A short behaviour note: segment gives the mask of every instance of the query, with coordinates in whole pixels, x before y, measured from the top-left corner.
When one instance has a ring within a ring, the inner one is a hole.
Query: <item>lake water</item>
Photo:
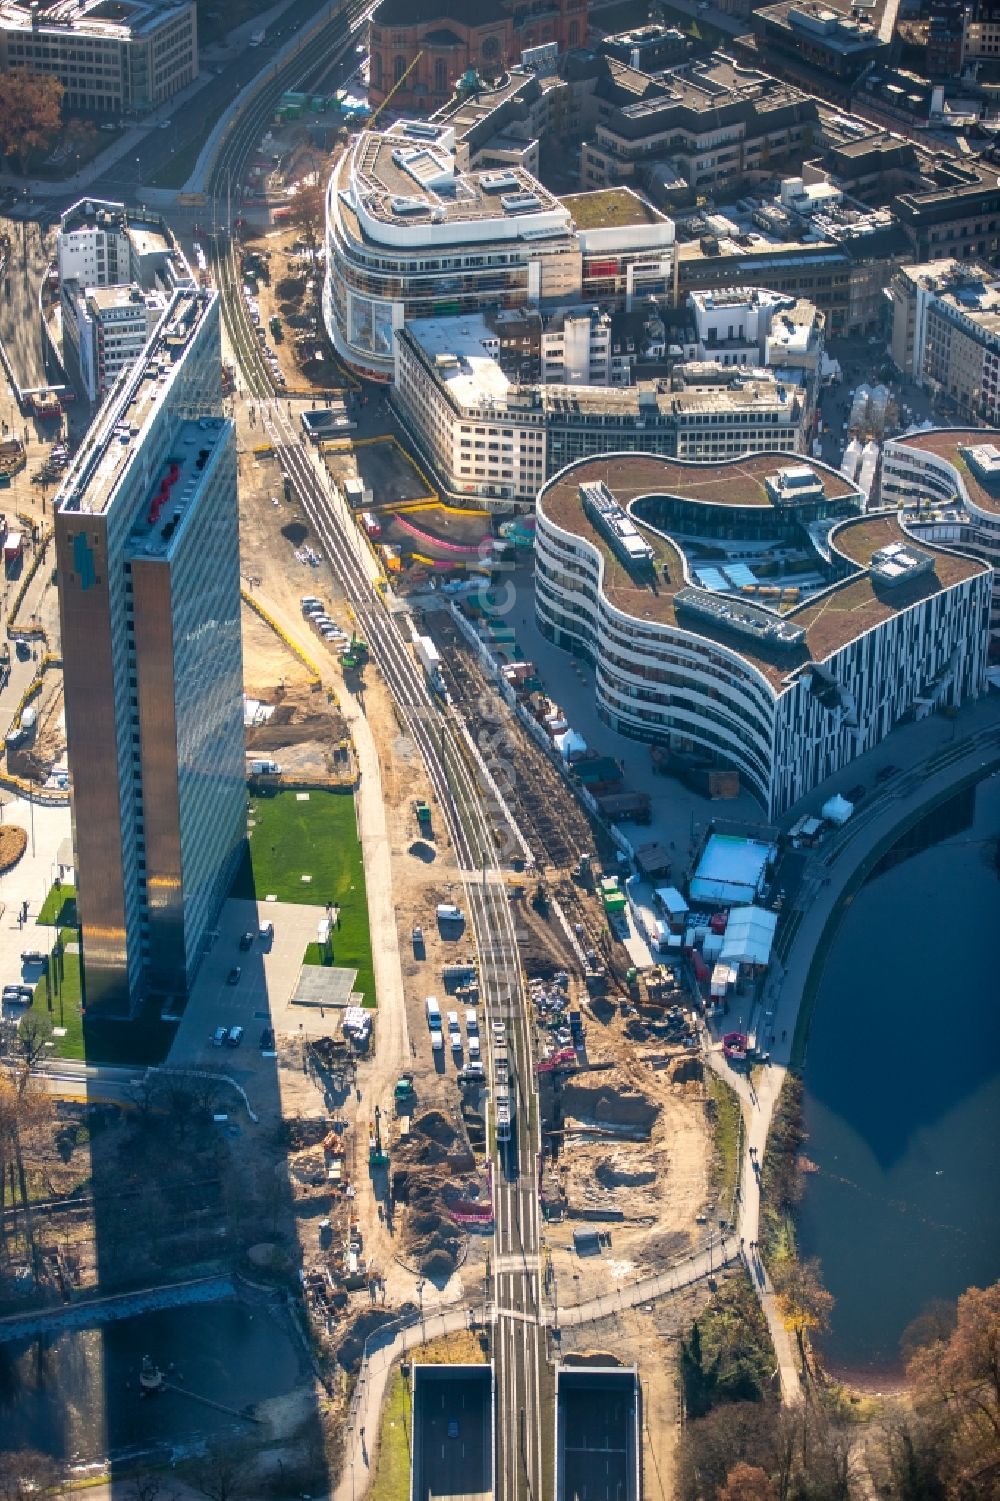
[[[61,1460],[86,1460],[164,1445],[185,1445],[199,1437],[230,1429],[250,1431],[239,1419],[173,1391],[140,1399],[136,1381],[143,1354],[149,1354],[172,1383],[234,1409],[292,1392],[301,1379],[299,1354],[280,1318],[264,1307],[251,1307],[234,1299],[209,1304],[177,1307],[146,1313],[98,1328],[0,1346],[0,1432],[4,1448],[35,1447]]]
[[[830,1334],[821,1343],[833,1370],[870,1381],[900,1372],[899,1341],[905,1327],[936,1299],[954,1300],[969,1285],[985,1286],[1000,1277],[1000,986],[997,971],[1000,930],[1000,877],[995,862],[1000,823],[1000,774],[938,810],[862,887],[846,911],[824,969],[811,1026],[805,1072],[806,1154],[819,1170],[808,1175],[797,1223],[802,1254],[820,1256],[826,1285],[836,1299]]]

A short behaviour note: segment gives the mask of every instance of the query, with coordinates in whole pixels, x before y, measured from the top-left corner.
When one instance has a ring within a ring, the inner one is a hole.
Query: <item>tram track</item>
[[[515,922],[494,840],[494,825],[460,728],[432,696],[400,628],[370,574],[354,522],[293,425],[290,405],[278,398],[242,296],[235,245],[231,236],[214,243],[214,265],[226,331],[249,394],[259,399],[260,425],[270,438],[278,464],[300,502],[354,612],[355,621],[394,700],[400,724],[419,749],[456,853],[480,965],[480,985],[487,1017],[492,1061],[492,1023],[502,1021],[507,1029],[518,1106],[511,1142],[497,1145],[495,1196],[496,1231],[491,1269],[500,1416],[497,1447],[497,1488],[504,1501],[540,1501],[543,1485],[541,1380],[545,1337],[537,1321],[540,1305],[540,1214],[536,1185],[538,1144],[531,1043]],[[240,181],[254,147],[282,92],[324,73],[349,46],[372,6],[360,3],[341,13],[338,32],[299,74],[291,65],[248,106],[224,144],[212,174],[211,189],[216,205],[222,189]]]

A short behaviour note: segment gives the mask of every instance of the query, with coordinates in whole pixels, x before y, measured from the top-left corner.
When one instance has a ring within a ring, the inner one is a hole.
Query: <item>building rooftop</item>
[[[900,274],[918,288],[935,294],[940,305],[948,309],[960,320],[992,333],[1000,332],[1000,282],[990,269],[966,262],[940,260],[922,264],[900,267]]]
[[[187,8],[186,0],[99,0],[57,0],[37,6],[17,3],[13,0],[0,0],[0,27],[38,32],[80,35],[121,39],[155,30]]]
[[[988,454],[983,454],[979,463],[974,452],[970,463],[969,450],[989,449],[1000,443],[1000,432],[981,428],[947,428],[909,434],[895,440],[899,445],[934,454],[948,461],[954,468],[972,504],[984,511],[1000,514],[1000,471],[995,470]]]
[[[664,221],[666,217],[632,189],[623,186],[562,196],[561,202],[569,211],[577,227],[582,230],[656,224]]]
[[[228,435],[228,424],[222,417],[185,420],[178,429],[172,451],[150,484],[148,504],[144,504],[129,536],[130,552],[134,558],[166,556],[189,512],[200,483],[201,475],[208,466],[215,451]]]
[[[734,651],[755,665],[777,695],[790,683],[789,675],[812,661],[821,662],[891,615],[948,586],[986,570],[984,563],[922,543],[918,550],[892,514],[861,516],[838,523],[831,534],[833,546],[859,570],[851,577],[827,587],[804,604],[779,615],[760,604],[693,587],[683,552],[670,537],[639,520],[633,503],[643,497],[672,497],[734,507],[770,504],[764,481],[784,465],[803,466],[797,455],[752,455],[734,461],[699,464],[635,454],[615,454],[583,461],[562,471],[539,493],[539,510],[554,523],[594,545],[604,561],[603,591],[612,605],[637,619],[682,626]],[[580,486],[602,484],[631,518],[653,554],[648,567],[628,567],[586,513]],[[877,555],[895,547],[913,555],[916,566],[887,581]],[[833,471],[815,462],[809,464],[828,498],[858,493]],[[729,611],[747,615],[746,625],[723,618],[711,601],[728,602]],[[930,558],[932,566],[922,566],[920,556]],[[774,623],[770,637],[762,626]]]
[[[136,440],[162,403],[162,399],[206,314],[215,302],[215,292],[187,289],[174,292],[165,315],[141,357],[134,363],[99,414],[65,476],[54,501],[55,509],[95,514],[105,513],[112,505],[119,486],[140,447]]]
[[[133,304],[142,305],[148,308],[158,308],[161,312],[166,308],[168,300],[167,294],[155,290],[144,291],[130,284],[118,284],[113,286],[79,289],[81,295],[85,296],[87,302],[103,312],[118,307],[125,307]]]
[[[778,380],[771,371],[713,367],[704,381],[699,381],[695,369],[679,390],[664,381],[648,381],[629,386],[597,386],[551,383],[519,388],[510,381],[486,345],[497,337],[481,313],[412,321],[406,328],[406,336],[423,352],[435,375],[460,407],[503,405],[509,398],[522,404],[526,396],[539,408],[568,417],[602,411],[626,414],[689,414],[776,408],[796,421],[805,394],[795,381]]]
[[[538,227],[568,228],[569,215],[556,198],[521,166],[479,171],[463,171],[456,162],[454,129],[429,122],[399,121],[386,132],[362,131],[349,158],[351,191],[355,208],[396,230],[418,225],[425,233],[428,226],[447,223],[492,220],[510,237],[523,220],[538,220]]]
[[[786,29],[794,36],[803,36],[835,52],[847,55],[858,52],[865,52],[881,44],[876,28],[867,20],[860,20],[818,0],[781,0],[778,4],[767,6],[755,14],[773,25]]]

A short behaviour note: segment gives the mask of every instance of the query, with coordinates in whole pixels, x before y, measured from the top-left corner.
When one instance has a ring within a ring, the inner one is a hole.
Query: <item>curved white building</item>
[[[340,357],[364,377],[391,381],[393,374],[393,331],[413,319],[519,306],[526,302],[572,303],[602,295],[601,288],[619,287],[627,307],[633,295],[663,294],[668,287],[674,225],[628,188],[615,190],[604,210],[604,221],[589,227],[582,222],[590,199],[607,195],[582,194],[563,204],[519,166],[472,172],[459,167],[455,128],[442,124],[400,121],[385,131],[364,131],[339,161],[328,186],[326,213],[327,276],[324,288],[324,320]]]
[[[562,470],[538,497],[535,554],[536,614],[547,637],[596,665],[597,711],[618,732],[737,769],[773,819],[817,785],[885,738],[895,724],[984,691],[991,577],[982,561],[948,550],[915,548],[892,514],[861,515],[859,493],[837,471],[793,456],[755,455],[722,464],[697,464],[628,453],[581,461]]]
[[[883,505],[897,507],[902,524],[917,538],[949,544],[958,543],[994,568],[994,588],[990,629],[995,641],[1000,640],[1000,431],[977,428],[950,428],[921,431],[884,443],[880,497]]]

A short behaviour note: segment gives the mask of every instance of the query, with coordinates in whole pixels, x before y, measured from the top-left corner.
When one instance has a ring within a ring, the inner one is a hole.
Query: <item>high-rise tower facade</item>
[[[68,748],[77,867],[85,1001],[89,1013],[128,1016],[146,995],[182,995],[191,984],[244,845],[246,796],[243,726],[236,453],[233,423],[222,416],[219,303],[210,290],[176,291],[142,356],[111,390],[59,491],[55,516]]]

